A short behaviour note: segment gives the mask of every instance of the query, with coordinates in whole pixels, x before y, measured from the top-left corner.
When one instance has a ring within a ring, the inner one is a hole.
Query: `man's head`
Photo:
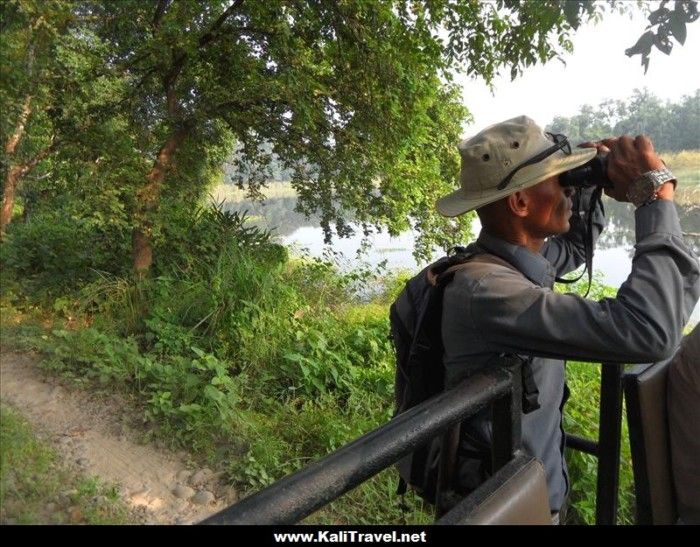
[[[474,136],[461,142],[458,147],[461,155],[460,188],[439,200],[437,204],[438,211],[445,216],[457,216],[477,208],[484,227],[492,225],[504,228],[506,223],[528,231],[532,237],[543,237],[568,231],[572,190],[562,188],[558,182],[558,175],[588,162],[597,154],[595,149],[572,149],[565,136],[547,134],[528,117],[520,116],[488,127]]]

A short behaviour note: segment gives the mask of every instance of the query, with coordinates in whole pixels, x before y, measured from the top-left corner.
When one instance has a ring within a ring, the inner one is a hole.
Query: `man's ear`
[[[526,217],[529,211],[529,197],[527,193],[523,191],[518,191],[506,197],[506,202],[509,209],[512,213],[519,217]]]

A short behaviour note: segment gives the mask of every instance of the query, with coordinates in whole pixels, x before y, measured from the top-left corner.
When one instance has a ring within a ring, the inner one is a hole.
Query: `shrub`
[[[98,270],[119,273],[129,251],[125,241],[121,234],[107,227],[101,231],[83,219],[64,216],[60,210],[40,213],[33,216],[25,223],[13,223],[10,228],[7,241],[0,247],[0,260],[4,269],[19,281],[26,285],[26,293],[55,294],[74,290],[95,277]]]

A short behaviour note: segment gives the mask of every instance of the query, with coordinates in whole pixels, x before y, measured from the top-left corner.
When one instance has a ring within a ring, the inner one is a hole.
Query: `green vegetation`
[[[15,211],[25,221],[59,215],[76,231],[89,230],[95,238],[108,240],[117,258],[106,271],[121,276],[126,268],[146,274],[163,256],[159,243],[179,205],[198,203],[222,174],[226,158],[232,158],[238,184],[252,196],[262,196],[267,180],[288,172],[302,212],[317,216],[328,237],[352,233],[348,213],[365,231],[382,228],[395,235],[412,227],[417,230],[416,256],[428,258],[434,245],[445,247],[468,238],[469,217],[448,220],[434,213],[434,201],[452,189],[459,163],[455,144],[469,115],[453,79],[460,72],[490,84],[499,71],[509,71],[513,79],[532,66],[553,60],[572,50],[571,36],[585,23],[597,21],[612,11],[650,11],[650,6],[624,2],[536,0],[481,2],[371,0],[364,2],[316,2],[197,0],[83,0],[5,0],[0,17],[0,131],[4,139],[0,152],[4,204],[0,212],[0,236],[12,237]],[[647,56],[652,45],[667,50],[670,36],[683,43],[694,7],[679,1],[654,13],[645,40],[627,54]]]
[[[175,446],[186,447],[228,472],[229,479],[241,490],[256,490],[322,456],[390,419],[393,401],[393,355],[388,341],[387,300],[362,304],[351,296],[354,288],[371,280],[369,271],[338,275],[330,264],[315,260],[289,260],[282,248],[269,242],[267,234],[243,225],[239,216],[214,209],[199,213],[196,221],[174,241],[189,248],[188,260],[174,262],[156,278],[144,280],[104,276],[73,291],[70,296],[54,296],[62,287],[61,280],[28,298],[25,286],[35,288],[35,282],[25,276],[18,282],[11,267],[3,269],[2,327],[4,347],[30,348],[45,352],[47,367],[93,389],[123,390],[136,393],[152,436]],[[328,522],[399,522],[408,517],[421,523],[427,518],[418,505],[405,514],[395,499],[396,477],[389,471],[312,518]],[[197,239],[209,229],[209,238]]]
[[[29,424],[15,411],[3,404],[0,408],[0,524],[121,524],[129,522],[129,514],[125,505],[120,501],[117,489],[101,483],[97,478],[80,476],[64,467],[60,462],[56,453],[36,437]]]
[[[30,298],[23,286],[36,287],[32,278],[13,279],[11,267],[3,271],[2,319],[3,343],[43,351],[45,366],[94,389],[120,389],[136,395],[152,437],[177,447],[186,447],[226,472],[229,479],[241,491],[252,492],[302,467],[386,422],[392,414],[394,356],[388,338],[388,305],[402,285],[403,275],[381,278],[367,271],[338,274],[332,264],[312,259],[289,259],[283,248],[271,243],[267,233],[248,227],[238,216],[214,209],[202,210],[174,242],[190,251],[171,254],[180,258],[150,280],[104,276],[59,297],[50,285]],[[395,493],[397,475],[389,470],[310,518],[310,522],[341,523],[384,523],[429,522],[431,516],[408,494],[409,511],[402,510]],[[568,370],[573,393],[567,412],[567,427],[574,432],[594,439],[597,420],[597,365],[573,363]],[[595,481],[594,464],[585,456],[570,457],[574,487],[573,502],[576,522],[592,522],[591,503]],[[631,522],[630,465],[623,465],[622,522]],[[371,302],[361,302],[353,295],[357,287],[374,283],[385,287]],[[596,283],[593,297],[611,292]],[[63,287],[61,278],[56,278],[57,287]]]
[[[5,0],[0,15],[0,166],[3,200],[0,212],[0,298],[3,346],[43,352],[46,366],[92,389],[123,390],[134,394],[153,437],[191,450],[226,471],[238,489],[255,490],[335,449],[389,419],[393,402],[393,354],[387,338],[387,307],[401,280],[363,271],[340,275],[328,262],[294,258],[241,215],[201,205],[228,168],[240,190],[261,198],[270,179],[290,178],[278,197],[296,193],[300,212],[317,217],[327,236],[351,234],[355,222],[367,233],[382,228],[394,235],[411,228],[419,234],[415,256],[428,257],[433,249],[468,240],[470,217],[448,220],[435,214],[434,201],[452,189],[459,165],[455,145],[469,114],[452,79],[456,70],[490,83],[503,68],[514,76],[571,50],[570,37],[582,24],[611,12],[641,9],[635,3],[538,0],[481,2],[368,0],[361,2],[305,2],[222,0],[81,0]],[[312,518],[325,523],[422,522],[429,518],[412,498],[406,514],[397,507],[394,476],[388,471]],[[679,1],[650,15],[656,48],[666,50],[670,34],[682,43],[695,5]],[[368,302],[356,298],[356,288],[382,284],[386,291]],[[648,60],[650,29],[630,53]]]

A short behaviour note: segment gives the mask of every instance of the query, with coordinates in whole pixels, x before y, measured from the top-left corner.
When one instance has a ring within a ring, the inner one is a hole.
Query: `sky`
[[[608,14],[599,24],[582,26],[572,37],[574,52],[563,56],[567,66],[555,59],[545,65],[527,68],[524,75],[511,82],[506,70],[503,76],[496,79],[493,96],[483,81],[458,77],[457,81],[462,88],[464,103],[474,116],[474,123],[465,128],[465,137],[474,134],[488,125],[526,113],[543,127],[557,115],[573,116],[583,104],[597,105],[605,99],[628,99],[636,88],[647,88],[662,99],[676,102],[684,95],[690,95],[700,87],[700,21],[689,24],[685,45],[681,45],[671,38],[674,46],[669,57],[653,47],[648,71],[645,76],[640,56],[628,57],[623,52],[635,43],[649,22],[640,11],[633,15]]]

